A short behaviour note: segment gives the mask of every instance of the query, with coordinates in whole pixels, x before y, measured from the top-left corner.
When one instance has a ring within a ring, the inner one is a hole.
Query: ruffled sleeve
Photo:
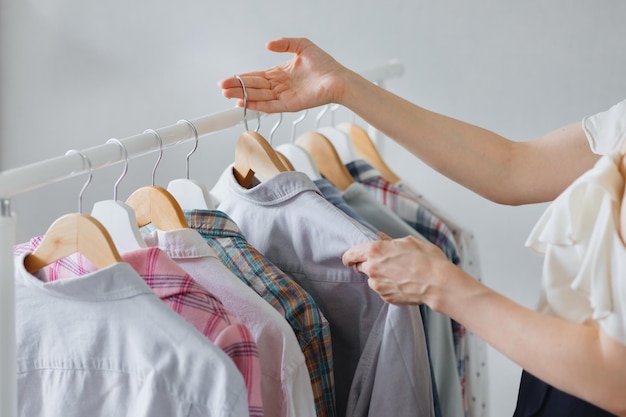
[[[583,117],[582,126],[593,152],[600,155],[607,155],[623,143],[626,136],[626,99],[616,104],[609,109],[591,116]]]
[[[621,300],[616,291],[622,291],[618,279],[626,273],[614,260],[626,254],[617,231],[620,204],[625,182],[618,169],[619,153],[613,153],[600,159],[592,169],[581,176],[549,206],[533,229],[526,243],[529,248],[545,257],[542,280],[541,310],[568,320],[582,323],[597,324],[623,308],[616,309],[615,300]],[[625,334],[624,319],[610,321],[618,324],[622,329],[611,329],[608,334]]]

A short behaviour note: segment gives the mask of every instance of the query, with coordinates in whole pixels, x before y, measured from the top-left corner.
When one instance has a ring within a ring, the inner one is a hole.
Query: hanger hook
[[[191,156],[197,149],[199,142],[199,138],[197,130],[194,124],[192,123],[188,120],[183,119],[178,121],[177,124],[181,124],[184,123],[188,125],[192,130],[194,134],[195,142],[193,149],[186,155],[186,179],[190,179],[190,165],[189,161]]]
[[[335,113],[341,106],[338,104],[333,104],[330,106],[331,116],[331,126],[335,126]]]
[[[235,75],[235,76],[239,81],[242,87],[243,93],[243,99],[244,103],[243,110],[243,118],[246,131],[249,130],[247,120],[247,111],[248,97],[246,88],[243,80],[239,75]]]
[[[80,155],[83,161],[83,166],[87,164],[89,171],[88,178],[81,189],[79,193],[78,200],[78,212],[82,214],[83,210],[82,209],[83,196],[85,191],[91,182],[93,177],[93,169],[91,161],[85,154],[75,149],[71,149],[66,152],[66,155],[75,154]]]
[[[125,165],[121,175],[115,183],[114,186],[114,193],[113,200],[117,202],[118,188],[119,185],[126,175],[128,170],[128,153],[127,149],[123,143],[119,139],[115,138],[111,138],[106,142],[107,144],[112,143],[116,143],[121,147],[123,155],[125,161]]]
[[[279,113],[279,118],[275,124],[272,128],[270,132],[269,139],[270,144],[272,144],[273,138],[273,136],[275,132],[281,123],[283,118],[283,112]]]
[[[319,129],[321,118],[327,113],[330,108],[330,104],[326,104],[328,105],[325,105],[316,117],[316,124],[315,126],[316,130]]]
[[[293,144],[295,141],[295,137],[296,125],[303,121],[306,116],[308,112],[308,109],[307,109],[305,110],[304,110],[301,116],[295,120],[294,120],[292,124],[291,141]]]
[[[261,121],[260,113],[257,111],[255,111],[257,118],[257,125],[254,131],[258,133],[260,129]]]
[[[155,182],[156,170],[162,159],[163,153],[163,144],[162,139],[160,135],[156,130],[152,129],[148,129],[143,132],[146,133],[151,133],[157,138],[159,145],[159,155],[155,164],[152,171],[152,186],[155,186]]]

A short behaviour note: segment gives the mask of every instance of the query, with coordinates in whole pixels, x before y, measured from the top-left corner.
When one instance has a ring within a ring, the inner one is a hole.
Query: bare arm
[[[515,142],[483,128],[426,110],[373,84],[341,65],[307,39],[282,39],[267,44],[271,51],[295,53],[294,59],[284,64],[265,71],[243,74],[249,97],[249,108],[266,112],[296,111],[333,102],[346,106],[372,125],[407,149],[437,171],[488,199],[498,203],[514,205],[552,200],[575,178],[591,166],[599,158],[591,152],[580,123],[569,125],[530,142]],[[242,97],[240,84],[234,77],[219,82],[226,97]]]
[[[369,284],[387,302],[399,304],[425,303],[434,310],[447,315],[461,323],[506,356],[531,373],[562,390],[621,416],[626,416],[626,346],[606,335],[602,330],[552,317],[526,308],[491,290],[448,261],[438,247],[424,241],[408,237],[403,239],[383,240],[353,247],[344,254],[343,260],[346,265],[356,267],[370,277]]]

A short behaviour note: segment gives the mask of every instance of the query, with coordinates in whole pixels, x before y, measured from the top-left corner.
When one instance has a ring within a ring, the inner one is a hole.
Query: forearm
[[[429,111],[369,82],[351,71],[346,70],[341,97],[341,104],[349,108],[377,129],[404,147],[428,165],[449,178],[488,199],[498,203],[515,205],[552,200],[577,176],[592,164],[595,158],[588,148],[582,129],[578,124],[550,133],[550,139],[533,143],[515,142],[483,128],[443,115]],[[561,146],[566,141],[573,141],[574,145],[568,144]]]
[[[449,275],[442,287],[438,286],[429,299],[434,308],[456,320],[529,372],[564,391],[621,415],[626,415],[626,347],[609,337],[599,329],[567,321],[528,309],[493,291],[454,267],[456,272]]]

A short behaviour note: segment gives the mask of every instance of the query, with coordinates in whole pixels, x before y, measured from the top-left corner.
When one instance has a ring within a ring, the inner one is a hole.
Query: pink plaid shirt
[[[261,372],[258,349],[248,329],[226,310],[221,301],[201,286],[159,248],[145,248],[122,254],[123,260],[131,265],[134,269],[152,289],[158,297],[220,348],[231,358],[244,377],[248,395],[250,417],[263,417],[263,410],[261,392]],[[51,264],[35,275],[44,282],[80,276],[95,271],[96,267],[79,253]],[[35,237],[29,242],[18,245],[14,248],[14,253],[18,255],[24,252],[33,252],[39,245],[43,237]]]

